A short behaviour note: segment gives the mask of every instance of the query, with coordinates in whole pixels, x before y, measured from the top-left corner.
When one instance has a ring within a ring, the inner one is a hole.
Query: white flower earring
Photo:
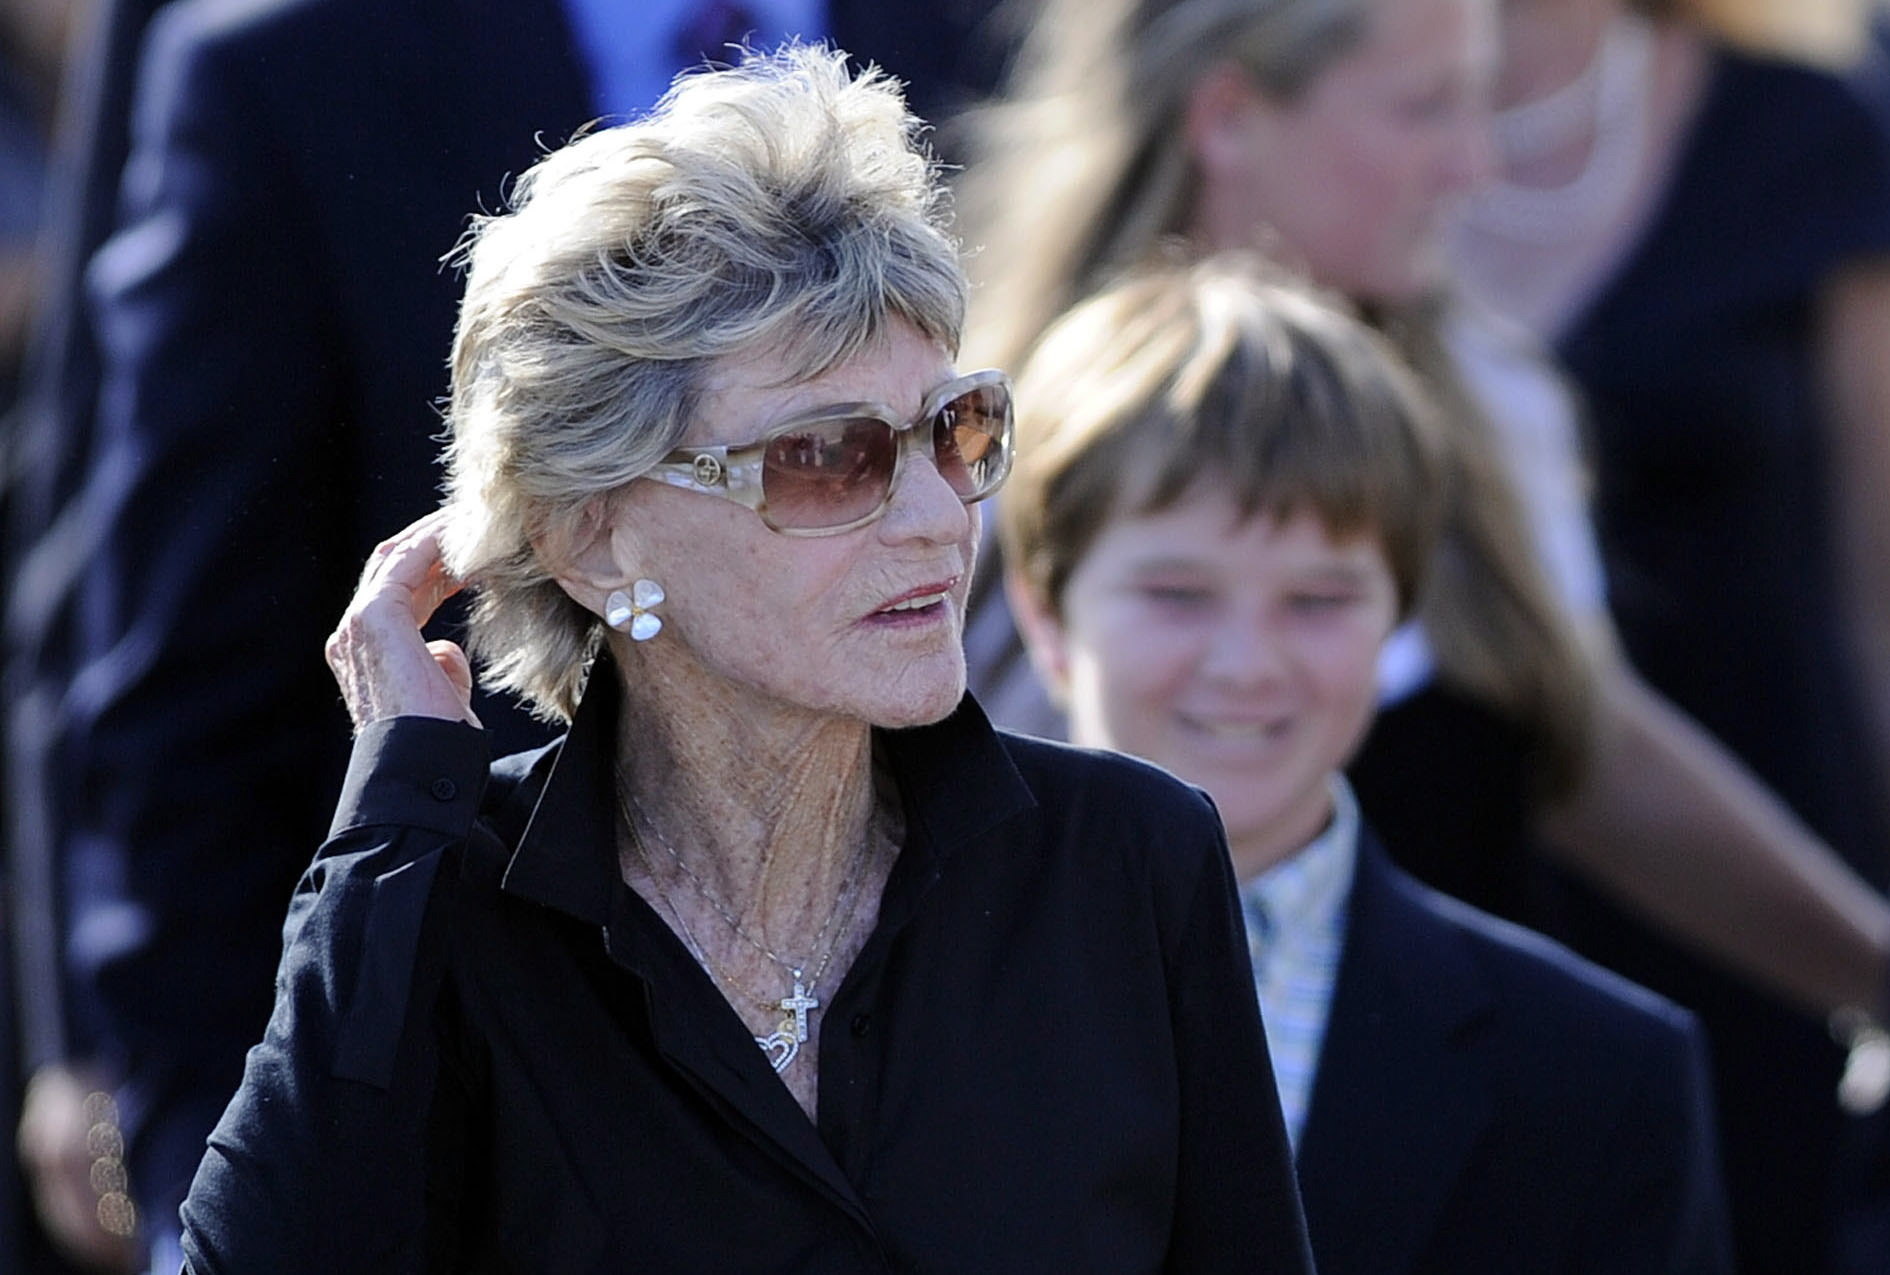
[[[653,580],[643,578],[635,581],[629,594],[621,590],[614,590],[606,597],[604,618],[611,627],[621,631],[627,628],[633,640],[640,642],[647,641],[656,636],[662,628],[662,619],[653,613],[655,607],[662,603],[666,596],[662,587]]]

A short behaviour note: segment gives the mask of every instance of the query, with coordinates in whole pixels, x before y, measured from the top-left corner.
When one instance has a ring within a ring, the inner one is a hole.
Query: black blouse
[[[618,874],[610,800],[616,674],[600,673],[565,741],[485,768],[481,733],[453,722],[401,718],[363,731],[332,832],[291,903],[274,1015],[182,1209],[191,1272],[591,1271],[1290,1272],[1312,1271],[1219,822],[1201,796],[1139,763],[995,733],[969,698],[947,722],[877,739],[905,803],[907,840],[886,887],[876,929],[816,1023],[821,1039],[817,1127],[807,1119],[702,969]]]

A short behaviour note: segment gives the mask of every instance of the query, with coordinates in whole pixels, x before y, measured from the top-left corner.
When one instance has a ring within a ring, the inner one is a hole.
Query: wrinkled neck
[[[878,811],[873,777],[871,728],[860,720],[812,712],[744,696],[737,687],[669,673],[655,660],[622,670],[624,697],[618,737],[617,767],[642,838],[655,856],[674,851],[738,914],[764,917],[799,908],[808,897],[831,897],[831,889],[873,827]]]

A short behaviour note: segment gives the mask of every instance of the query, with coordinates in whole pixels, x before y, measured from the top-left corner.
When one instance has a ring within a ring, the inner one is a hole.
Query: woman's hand
[[[438,537],[445,511],[435,511],[378,545],[366,564],[357,591],[324,650],[357,731],[375,721],[398,716],[427,716],[482,725],[470,706],[473,682],[469,659],[458,644],[444,640],[426,641],[421,631],[439,606],[462,587],[445,569]]]

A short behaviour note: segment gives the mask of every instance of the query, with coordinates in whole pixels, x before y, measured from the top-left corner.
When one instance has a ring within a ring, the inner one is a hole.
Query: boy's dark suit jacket
[[[1618,1275],[1724,1272],[1731,1269],[1701,1036],[1688,1014],[1540,937],[1430,890],[1394,867],[1369,833],[1362,838],[1342,963],[1297,1163],[1309,1229],[1321,1275],[1464,1275],[1468,1272]]]

